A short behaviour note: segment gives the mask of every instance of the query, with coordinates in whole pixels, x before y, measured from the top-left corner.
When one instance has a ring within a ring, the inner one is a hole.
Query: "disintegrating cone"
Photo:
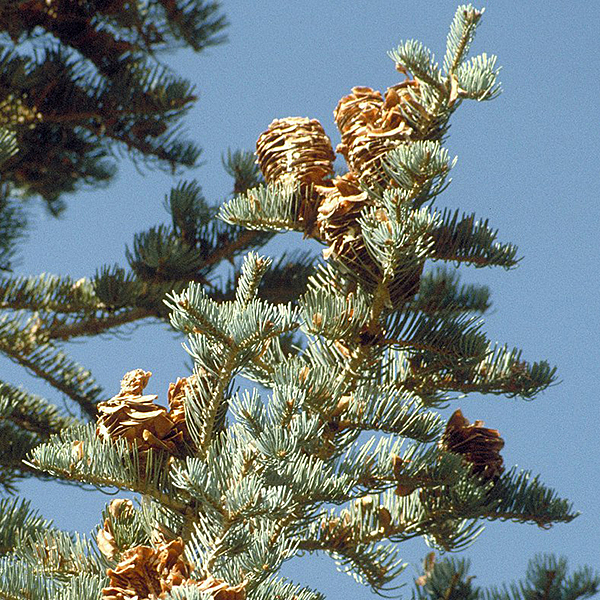
[[[182,450],[183,442],[182,427],[175,424],[165,408],[155,404],[156,395],[141,395],[152,373],[138,369],[128,372],[123,378],[119,394],[107,401],[98,404],[99,416],[96,431],[97,436],[105,440],[125,439],[131,445],[136,444],[139,451],[143,452],[152,448],[161,449],[173,454],[177,454]]]
[[[348,547],[352,543],[353,533],[353,528],[349,513],[343,509],[340,517],[329,518],[321,522],[320,529],[320,533],[321,541],[325,543],[328,549],[336,549],[341,550]]]
[[[330,141],[318,120],[299,117],[290,117],[283,119],[277,119],[272,122],[267,130],[258,138],[256,153],[259,166],[265,178],[268,183],[292,183],[313,184],[320,183],[326,178],[333,174],[333,164],[335,157]]]
[[[320,239],[329,245],[324,252],[324,258],[332,257],[353,262],[357,260],[369,262],[363,242],[358,219],[363,209],[371,203],[367,194],[360,189],[356,176],[350,172],[343,176],[333,179],[331,186],[319,186],[315,188],[321,195],[322,200],[318,209],[317,226]]]
[[[462,455],[465,461],[471,464],[473,473],[478,475],[487,480],[497,479],[504,470],[503,461],[500,452],[505,443],[497,430],[485,428],[482,421],[476,421],[471,425],[468,420],[464,418],[460,410],[456,410],[449,420],[441,440],[441,446],[444,450]]]
[[[103,555],[109,559],[111,559],[117,554],[119,550],[114,538],[111,526],[109,521],[105,520],[103,528],[98,531],[96,538],[99,550]]]
[[[153,598],[160,598],[171,591],[174,586],[196,582],[190,579],[192,566],[182,558],[183,544],[182,540],[175,540],[168,543],[164,543],[157,548],[146,546],[137,546],[123,552],[121,560],[114,569],[108,569],[109,586],[102,589],[102,600],[137,600]]]
[[[364,209],[374,204],[367,194],[361,188],[356,174],[349,172],[343,176],[332,179],[327,185],[314,186],[314,190],[321,198],[316,221],[316,236],[329,246],[322,252],[325,259],[334,258],[346,266],[351,273],[360,276],[362,282],[367,285],[377,285],[380,277],[380,268],[367,251],[362,234],[359,218]],[[409,270],[400,272],[388,285],[390,300],[395,304],[399,304],[413,297],[418,292],[423,266],[422,262]],[[382,223],[390,219],[382,208],[374,214]]]
[[[355,173],[361,181],[371,186],[375,185],[388,186],[388,178],[381,166],[381,160],[385,154],[402,143],[422,139],[423,132],[419,126],[421,120],[427,121],[429,115],[418,100],[419,86],[416,81],[409,80],[387,89],[384,99],[379,92],[366,87],[352,87],[352,93],[340,100],[334,112],[335,120],[342,137],[342,142],[336,150],[344,155],[351,171]]]

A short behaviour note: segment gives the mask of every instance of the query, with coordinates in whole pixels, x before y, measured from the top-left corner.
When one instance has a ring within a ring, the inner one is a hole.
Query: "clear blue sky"
[[[599,246],[600,209],[598,204],[600,101],[600,6],[595,2],[521,2],[497,0],[489,2],[473,51],[498,54],[502,69],[503,95],[492,103],[464,104],[453,119],[447,147],[459,158],[449,190],[439,199],[440,206],[458,207],[489,219],[500,231],[499,240],[517,243],[524,260],[515,271],[463,269],[463,279],[491,285],[494,305],[485,325],[491,339],[523,348],[526,359],[546,359],[559,366],[560,383],[531,402],[494,397],[468,397],[452,404],[470,419],[483,419],[488,426],[499,429],[506,442],[505,463],[531,469],[573,502],[582,515],[570,524],[543,531],[531,525],[492,522],[465,555],[471,558],[479,584],[500,583],[522,576],[528,559],[537,551],[565,554],[573,566],[586,563],[600,568],[599,353],[600,327]],[[335,143],[338,138],[331,114],[338,100],[357,84],[384,90],[398,79],[392,62],[385,53],[406,38],[419,38],[442,57],[447,29],[456,7],[455,2],[406,0],[332,1],[231,0],[223,3],[231,24],[228,43],[200,56],[182,53],[169,57],[172,64],[197,85],[201,100],[186,121],[188,134],[203,146],[205,164],[187,177],[197,177],[208,198],[218,201],[227,197],[232,183],[221,167],[221,154],[229,148],[253,149],[256,138],[275,117],[306,116],[319,119]],[[32,204],[30,209],[33,225],[29,240],[24,244],[19,274],[37,274],[43,271],[89,277],[104,263],[125,263],[124,249],[135,233],[166,219],[161,203],[174,180],[160,173],[140,174],[124,159],[118,179],[107,189],[73,196],[63,219],[53,220]],[[186,373],[180,341],[162,325],[137,328],[127,340],[107,339],[73,345],[73,354],[87,365],[110,394],[117,392],[121,375],[136,366],[154,372],[148,391],[165,396],[168,382]],[[33,482],[22,485],[22,492],[60,526],[89,532],[99,520],[101,506],[111,498],[54,484]],[[299,581],[322,589],[331,599],[346,595],[358,600],[370,598],[370,592],[337,572],[330,558],[295,559],[284,571]],[[10,363],[2,364],[3,378],[43,394],[50,391]],[[406,546],[405,559],[415,567],[428,550],[422,541]],[[283,236],[268,248],[273,256],[291,241],[300,243],[299,236]],[[416,572],[410,566],[404,577],[408,582]]]

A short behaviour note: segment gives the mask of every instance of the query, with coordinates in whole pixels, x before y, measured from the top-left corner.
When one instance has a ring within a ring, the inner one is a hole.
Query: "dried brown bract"
[[[223,580],[210,576],[197,584],[196,587],[201,591],[210,592],[215,600],[245,600],[246,596],[246,580],[235,586],[231,586]]]
[[[96,537],[99,550],[105,556],[110,559],[114,558],[121,550],[116,542],[111,519],[117,520],[131,516],[133,512],[133,503],[128,499],[115,499],[109,504],[108,511],[110,518],[107,518],[104,522],[103,528],[99,530]]]

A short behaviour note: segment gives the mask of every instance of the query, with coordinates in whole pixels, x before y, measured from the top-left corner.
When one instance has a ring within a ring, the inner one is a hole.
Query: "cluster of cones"
[[[102,600],[129,600],[158,599],[163,598],[172,591],[173,587],[183,585],[205,593],[215,600],[244,600],[246,596],[245,582],[232,587],[223,580],[209,576],[200,581],[192,577],[193,566],[183,556],[183,543],[179,538],[170,542],[164,542],[155,548],[148,546],[135,546],[122,553],[121,559],[114,569],[108,569],[109,585],[102,590]]]
[[[319,121],[297,117],[274,120],[257,141],[257,162],[268,184],[299,184],[302,196],[298,217],[306,233],[323,241],[329,247],[323,252],[326,258],[331,256],[369,278],[369,274],[378,271],[365,249],[358,220],[363,209],[371,204],[371,200],[360,184],[373,188],[388,186],[390,181],[381,164],[382,156],[400,144],[432,137],[432,132],[421,127],[420,121],[430,123],[429,115],[420,100],[419,83],[413,79],[387,89],[384,97],[380,92],[367,87],[353,87],[352,93],[340,100],[334,112],[335,121],[341,134],[341,143],[335,149],[345,157],[349,170],[345,175],[334,177],[333,163],[336,155]],[[415,281],[405,292],[408,297],[418,290],[419,271]]]
[[[155,403],[157,395],[142,395],[152,373],[137,369],[125,374],[121,382],[120,392],[108,401],[98,404],[97,436],[105,440],[125,439],[129,445],[136,446],[141,456],[151,449],[159,449],[175,456],[184,454],[186,448],[192,445],[185,417],[185,398],[188,387],[195,385],[195,375],[185,378],[181,378],[175,383],[170,384],[168,392],[169,410]]]

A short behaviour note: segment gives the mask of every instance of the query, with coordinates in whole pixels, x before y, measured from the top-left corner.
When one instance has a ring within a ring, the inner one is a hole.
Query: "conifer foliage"
[[[109,179],[115,171],[114,151],[125,151],[135,158],[173,169],[195,164],[200,149],[177,136],[177,123],[195,99],[192,84],[174,74],[157,60],[158,52],[185,45],[198,51],[222,41],[225,18],[219,14],[219,3],[203,0],[153,0],[138,2],[119,0],[0,0],[0,34],[3,47],[0,53],[0,127],[14,133],[18,150],[3,166],[1,178],[25,196],[42,196],[51,211],[58,212],[63,206],[60,196],[86,185],[103,183]]]
[[[436,409],[468,391],[531,398],[554,382],[555,372],[546,362],[526,362],[518,351],[492,343],[482,330],[481,315],[489,304],[486,290],[461,284],[450,267],[427,270],[431,261],[511,268],[518,262],[514,245],[496,242],[496,232],[475,216],[435,209],[434,200],[446,187],[453,162],[441,145],[451,115],[465,99],[488,100],[498,93],[496,58],[482,55],[469,59],[467,53],[482,13],[470,5],[457,8],[441,69],[421,43],[409,41],[390,54],[406,80],[384,93],[357,87],[339,103],[335,114],[349,173],[334,178],[331,166],[335,155],[320,124],[307,118],[279,119],[258,140],[257,158],[266,182],[243,190],[221,208],[220,217],[232,225],[270,232],[293,228],[324,243],[326,262],[317,266],[298,302],[273,302],[258,294],[262,280],[267,278],[271,261],[253,252],[247,253],[233,293],[218,298],[198,279],[170,292],[167,302],[173,327],[187,336],[187,350],[194,362],[194,372],[170,385],[167,408],[155,404],[156,396],[144,394],[151,373],[131,366],[114,398],[98,404],[98,422],[68,426],[30,452],[27,465],[60,479],[138,492],[140,501],[113,500],[105,509],[98,531],[88,538],[58,531],[16,500],[7,501],[0,530],[5,557],[0,564],[0,597],[208,600],[317,600],[323,594],[278,576],[281,563],[300,553],[326,552],[344,570],[379,594],[394,592],[400,583],[402,542],[419,536],[438,551],[460,550],[474,541],[484,520],[512,520],[547,527],[574,519],[572,506],[530,473],[503,465],[501,432],[468,421],[458,409],[446,424]],[[539,559],[523,585],[484,593],[473,586],[464,563],[428,559],[414,598],[584,598],[596,592],[600,580],[585,569],[568,578],[564,562]],[[92,291],[87,284],[72,288],[83,297]],[[236,390],[239,377],[255,383]],[[177,221],[184,239],[187,224]]]

